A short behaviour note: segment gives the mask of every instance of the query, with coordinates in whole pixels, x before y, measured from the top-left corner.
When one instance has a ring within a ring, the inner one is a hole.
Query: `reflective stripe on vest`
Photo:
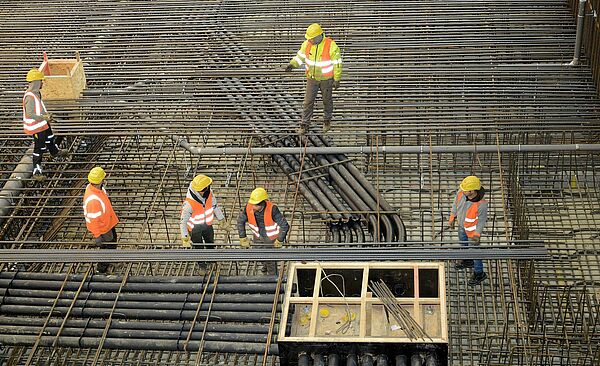
[[[84,212],[84,216],[87,223],[91,223],[93,218],[94,219],[98,218],[101,216],[106,213],[106,206],[105,204],[100,197],[94,194],[92,194],[88,196],[84,202],[83,208]],[[94,200],[96,200],[100,202],[102,210],[100,211],[89,212],[87,209],[87,205]]]
[[[480,202],[474,202],[469,208],[466,213],[464,224],[464,228],[466,233],[469,238],[480,235],[476,231],[478,220],[478,211]]]
[[[48,124],[46,120],[39,121],[39,122],[32,118],[29,118],[26,111],[26,98],[29,96],[34,99],[35,109],[35,115],[42,115],[46,113],[46,109],[43,101],[39,98],[32,92],[29,91],[24,94],[23,99],[23,126],[25,134],[32,135],[48,129]]]
[[[321,59],[317,61],[310,59],[310,51],[313,45],[309,40],[306,47],[304,56],[306,64],[305,67],[306,71],[306,75],[308,76],[310,67],[314,67],[315,71],[312,75],[316,76],[318,67],[322,77],[333,77],[333,73],[334,63],[340,63],[338,62],[332,62],[330,54],[331,39],[326,37],[325,38],[324,43],[323,50],[321,54]],[[318,55],[318,44],[315,53],[315,59]]]
[[[465,217],[463,224],[464,229],[466,233],[469,238],[476,236],[481,236],[476,231],[477,224],[479,219],[478,216],[479,205],[481,201],[473,202],[466,212]],[[464,195],[462,191],[460,191],[457,196],[457,198],[455,203],[457,207],[459,202],[463,197]]]
[[[106,233],[116,226],[120,222],[113,209],[105,189],[102,187],[101,189],[91,184],[89,184],[86,188],[83,200],[83,205],[84,217],[86,222],[86,226],[91,233],[96,238]]]
[[[274,221],[272,215],[273,205],[270,201],[266,201],[266,206],[264,210],[264,220],[265,230],[269,239],[274,240],[278,238],[280,232],[280,228],[278,224]],[[251,230],[256,238],[260,238],[260,230],[257,224],[254,212],[251,204],[247,204],[246,208],[246,212],[248,219],[248,224]]]
[[[194,228],[195,225],[205,224],[211,226],[214,220],[214,210],[212,204],[212,192],[211,190],[208,197],[206,200],[204,205],[191,198],[186,198],[186,202],[188,202],[192,208],[192,214],[187,222],[187,226],[190,231]]]

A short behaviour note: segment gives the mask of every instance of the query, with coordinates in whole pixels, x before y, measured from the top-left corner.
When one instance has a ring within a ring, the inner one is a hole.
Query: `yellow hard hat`
[[[311,39],[320,35],[324,33],[320,25],[316,23],[313,23],[307,28],[305,36],[306,40]]]
[[[212,183],[212,179],[206,175],[200,174],[195,177],[192,182],[192,188],[196,191],[200,192],[201,191],[207,187]]]
[[[258,187],[252,191],[248,203],[255,205],[269,198],[267,192],[264,188],[260,187]]]
[[[27,73],[26,77],[26,81],[29,82],[30,82],[38,80],[44,80],[45,77],[43,73],[37,69],[33,68]]]
[[[464,178],[460,185],[460,189],[463,191],[479,190],[481,187],[481,182],[479,178],[475,176],[466,176],[468,177]]]
[[[93,184],[99,184],[102,182],[106,175],[105,171],[100,167],[93,167],[95,168],[91,169],[88,175],[88,181]]]

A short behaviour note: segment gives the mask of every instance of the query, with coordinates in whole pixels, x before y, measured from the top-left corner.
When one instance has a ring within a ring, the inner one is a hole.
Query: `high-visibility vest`
[[[314,74],[320,73],[322,77],[327,78],[333,78],[333,63],[331,60],[330,55],[331,39],[326,37],[325,36],[323,50],[319,58],[317,54],[317,61],[310,59],[310,52],[313,45],[312,42],[308,41],[305,51],[305,63],[306,75],[309,76],[309,67],[314,67]],[[321,72],[316,72],[318,68]]]
[[[339,54],[339,48],[332,39],[325,37],[323,41],[316,46],[309,40],[305,41],[302,45],[296,56],[292,60],[292,65],[296,67],[304,64],[307,78],[318,80],[325,80],[333,78],[339,79],[341,76],[341,66],[337,71],[338,75],[335,76],[334,65],[338,64],[341,65],[342,60]],[[334,57],[332,60],[332,51]]]
[[[88,184],[84,196],[83,205],[84,215],[87,227],[94,237],[96,238],[108,232],[120,222],[114,211],[107,194],[104,188],[100,189],[96,188],[92,184]]]
[[[38,121],[28,116],[26,110],[26,98],[31,96],[34,100],[35,108],[35,115],[43,115],[47,112],[44,104],[42,100],[36,95],[32,91],[28,91],[24,94],[22,103],[23,105],[23,124],[24,132],[29,135],[33,135],[48,129],[48,123],[46,120]]]
[[[205,224],[211,226],[214,220],[213,207],[212,203],[213,199],[212,191],[211,190],[208,197],[206,200],[204,205],[201,203],[191,198],[187,198],[183,203],[188,202],[192,208],[192,214],[188,220],[187,223],[188,230],[191,232],[195,225]]]
[[[270,201],[266,201],[266,206],[264,210],[264,220],[265,230],[269,239],[274,240],[278,238],[280,232],[280,228],[278,224],[274,221],[272,216],[272,212],[274,205]],[[246,204],[246,212],[248,219],[248,224],[251,230],[256,238],[260,238],[260,231],[258,226],[256,220],[253,209],[251,204]]]
[[[466,233],[469,238],[475,237],[480,235],[476,230],[479,219],[478,213],[479,211],[479,204],[485,201],[481,200],[477,202],[473,202],[468,209],[467,209],[463,225],[464,229]],[[464,195],[462,191],[460,191],[457,196],[457,205]]]

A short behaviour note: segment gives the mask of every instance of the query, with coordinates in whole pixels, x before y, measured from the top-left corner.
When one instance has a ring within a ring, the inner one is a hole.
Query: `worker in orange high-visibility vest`
[[[59,149],[55,142],[54,136],[49,122],[51,118],[42,100],[40,89],[42,88],[45,77],[43,73],[36,69],[31,69],[26,76],[26,81],[30,83],[22,99],[23,115],[23,123],[24,133],[33,137],[34,141],[33,160],[33,178],[37,181],[42,181],[46,178],[42,170],[42,162],[43,154],[47,149],[52,156],[64,157],[68,155],[68,151]]]
[[[214,232],[213,225],[215,216],[219,223],[219,228],[226,232],[230,232],[230,225],[226,220],[221,208],[218,206],[216,198],[211,187],[212,182],[212,178],[202,174],[199,174],[193,179],[188,188],[186,198],[183,203],[181,212],[180,227],[182,242],[183,247],[190,248],[193,246],[201,248],[211,248],[214,246],[202,245],[214,243]]]
[[[468,245],[479,246],[481,236],[487,220],[488,202],[484,200],[485,190],[482,186],[479,178],[475,176],[468,176],[461,182],[459,190],[453,203],[449,220],[450,227],[454,227],[454,223],[458,221],[458,236],[461,245],[468,246]],[[486,279],[487,275],[483,269],[483,264],[482,260],[463,260],[455,265],[456,269],[461,270],[467,268],[473,267],[473,274],[468,283],[472,286],[478,285]]]
[[[331,122],[333,111],[333,103],[332,90],[338,88],[340,84],[342,73],[342,61],[340,49],[336,43],[330,38],[325,36],[322,28],[319,24],[313,23],[307,29],[305,35],[306,41],[303,42],[299,50],[286,67],[286,72],[290,72],[304,64],[307,78],[301,125],[297,132],[302,135],[308,131],[313,113],[314,106],[314,102],[319,90],[321,90],[324,108],[324,117],[323,132],[327,132],[331,127]]]
[[[88,180],[89,184],[86,188],[83,203],[84,218],[88,229],[96,240],[96,245],[108,249],[116,249],[117,234],[115,228],[119,220],[113,209],[111,202],[104,187],[103,182],[106,175],[105,171],[100,167],[96,167],[91,169],[88,175]],[[106,273],[110,265],[107,263],[98,263],[97,271],[101,273]]]
[[[240,213],[237,226],[241,248],[250,248],[250,241],[246,234],[246,223],[249,226],[254,237],[254,243],[271,245],[275,248],[279,249],[285,241],[289,229],[289,225],[287,221],[276,205],[270,201],[266,189],[259,187],[252,191],[246,206]],[[274,275],[276,266],[274,262],[263,262],[262,271]]]

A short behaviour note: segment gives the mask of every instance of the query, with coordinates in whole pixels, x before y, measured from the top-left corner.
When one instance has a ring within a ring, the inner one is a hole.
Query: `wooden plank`
[[[445,264],[440,262],[438,274],[439,278],[439,295],[441,314],[441,338],[448,342],[448,335],[447,312],[446,284],[445,275]]]
[[[278,340],[284,339],[287,329],[287,321],[289,314],[289,309],[292,289],[294,284],[294,279],[296,278],[295,273],[296,273],[295,268],[295,263],[291,263],[289,267],[288,277],[289,281],[286,282],[286,286],[284,296],[284,300],[281,319],[280,324],[280,330],[278,333]]]
[[[316,333],[316,322],[318,314],[318,307],[319,291],[321,284],[321,280],[322,268],[319,264],[315,276],[315,285],[313,291],[313,299],[312,306],[311,319],[309,331],[309,336],[314,337]]]

